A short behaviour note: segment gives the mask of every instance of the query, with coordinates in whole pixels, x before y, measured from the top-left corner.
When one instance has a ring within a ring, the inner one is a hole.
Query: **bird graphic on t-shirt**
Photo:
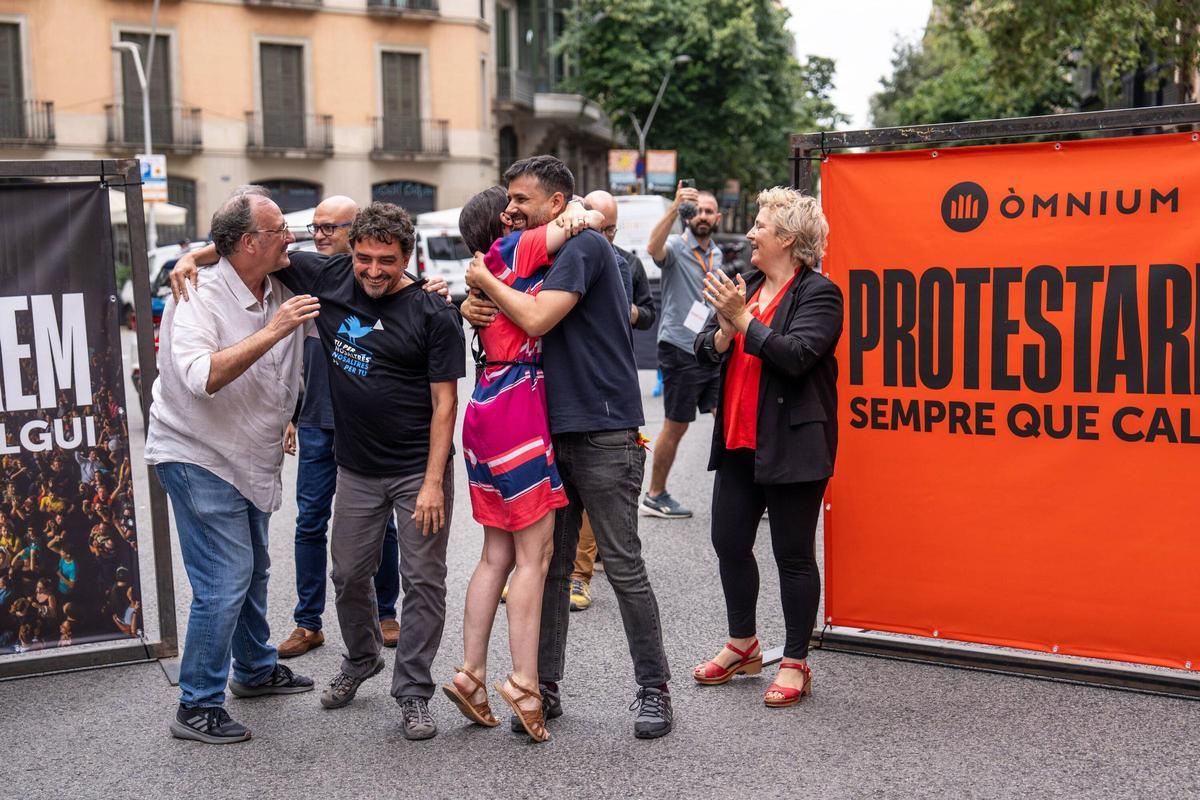
[[[351,315],[346,318],[338,329],[338,334],[344,336],[349,339],[352,344],[357,344],[357,339],[362,337],[371,332],[376,328],[368,325],[363,325],[357,316]]]

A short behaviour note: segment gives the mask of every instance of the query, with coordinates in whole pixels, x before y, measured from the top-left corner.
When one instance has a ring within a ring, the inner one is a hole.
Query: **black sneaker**
[[[171,734],[176,738],[193,740],[211,744],[223,744],[247,741],[251,738],[251,731],[233,720],[223,707],[189,707],[181,704],[169,726]]]
[[[680,504],[665,491],[661,494],[653,497],[648,493],[644,496],[640,506],[640,511],[644,514],[670,519],[681,519],[693,517],[693,512]]]
[[[236,680],[230,680],[229,687],[235,696],[242,698],[270,695],[302,693],[314,689],[314,683],[311,678],[294,673],[289,667],[277,663],[270,677],[264,682],[253,685],[242,684]]]
[[[539,686],[543,708],[544,719],[548,721],[562,716],[563,712],[560,693],[557,688],[552,689],[542,682]],[[515,714],[510,716],[510,729],[515,733],[527,734],[524,726]]]
[[[379,673],[384,668],[384,661],[381,657],[376,663],[371,673],[361,678],[356,678],[346,674],[340,669],[331,681],[330,685],[322,692],[320,699],[321,705],[329,710],[343,707],[353,700],[359,688],[363,682]]]
[[[653,687],[641,687],[629,709],[637,711],[634,728],[635,737],[642,739],[658,738],[671,732],[673,725],[673,713],[669,694]]]

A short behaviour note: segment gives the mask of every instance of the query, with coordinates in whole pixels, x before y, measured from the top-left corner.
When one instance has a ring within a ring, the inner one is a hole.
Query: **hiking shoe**
[[[323,645],[325,640],[322,632],[318,630],[309,630],[298,626],[277,648],[278,657],[286,659],[298,656]]]
[[[395,618],[380,620],[380,625],[383,637],[383,646],[393,648],[397,647],[400,631],[400,626],[398,622]]]
[[[180,704],[176,716],[169,725],[170,732],[176,738],[193,740],[211,744],[224,744],[246,741],[251,738],[250,730],[233,720],[223,707],[190,707]]]
[[[268,695],[303,693],[314,689],[314,681],[306,676],[295,674],[289,667],[277,663],[270,677],[262,683],[251,685],[241,683],[236,680],[231,680],[229,684],[232,693],[239,698],[244,698]]]
[[[673,725],[673,716],[670,695],[657,688],[649,687],[641,687],[629,708],[637,712],[635,720],[634,731],[636,738],[645,739],[658,738],[671,732]]]
[[[437,733],[437,726],[428,709],[428,702],[425,698],[414,696],[396,698],[402,712],[402,731],[405,738],[409,740],[423,740],[433,738]]]
[[[560,694],[557,688],[552,689],[542,682],[539,686],[542,701],[544,720],[559,718],[563,713]],[[515,733],[527,733],[520,719],[514,713],[510,718],[510,729]]]
[[[591,603],[589,583],[580,579],[572,579],[570,586],[570,611],[578,611],[585,610],[590,607]]]
[[[320,701],[321,705],[329,710],[343,707],[353,700],[359,688],[363,682],[379,673],[384,667],[384,659],[378,659],[372,671],[367,675],[361,678],[352,677],[340,669],[328,686],[321,694]]]
[[[640,506],[640,511],[645,514],[668,519],[680,519],[692,517],[693,512],[679,503],[670,496],[668,492],[653,497],[648,493],[644,496]]]

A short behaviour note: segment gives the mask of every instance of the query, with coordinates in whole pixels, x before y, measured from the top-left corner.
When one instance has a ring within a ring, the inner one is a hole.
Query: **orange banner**
[[[831,624],[1191,669],[1200,667],[1200,179],[1200,141],[1188,134],[831,156],[822,167],[822,199],[831,230],[825,268],[845,293],[847,319],[838,348],[840,442],[825,521],[826,621]]]

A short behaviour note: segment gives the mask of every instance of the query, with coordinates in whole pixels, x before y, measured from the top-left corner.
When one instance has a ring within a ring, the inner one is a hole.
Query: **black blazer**
[[[804,267],[781,300],[769,327],[753,319],[745,335],[745,352],[762,359],[753,481],[764,485],[822,480],[832,476],[837,446],[837,365],[834,353],[843,326],[843,300],[840,288],[825,276]],[[718,325],[715,313],[695,340],[694,350],[701,364],[721,364],[721,401],[731,348],[719,355],[713,347]],[[718,469],[725,452],[722,402],[718,403],[708,470]],[[745,275],[748,299],[761,286],[766,277],[757,269]]]

